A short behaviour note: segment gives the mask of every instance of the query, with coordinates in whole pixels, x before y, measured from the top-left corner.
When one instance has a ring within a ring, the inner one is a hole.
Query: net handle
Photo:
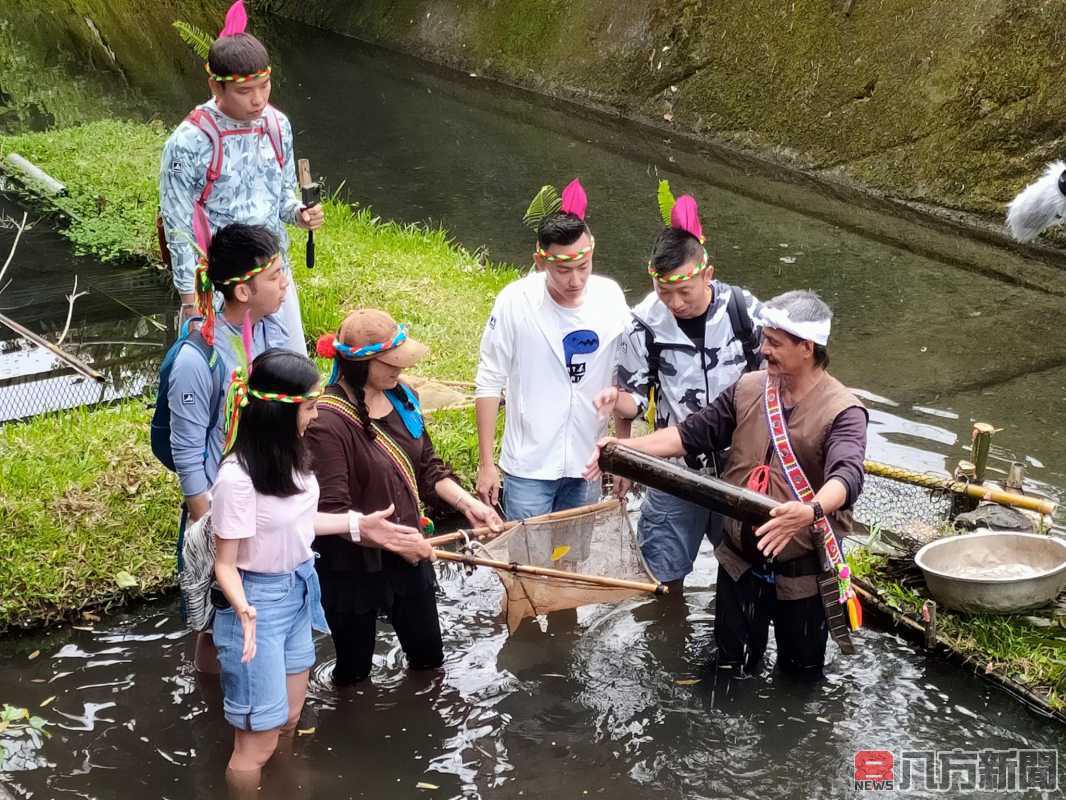
[[[481,527],[466,529],[433,537],[427,540],[433,548],[469,537],[483,541],[494,538],[524,523],[537,523],[557,521],[595,513],[620,507],[623,501],[615,498],[565,510],[532,517],[525,520],[507,521],[499,532],[495,532],[486,527]]]

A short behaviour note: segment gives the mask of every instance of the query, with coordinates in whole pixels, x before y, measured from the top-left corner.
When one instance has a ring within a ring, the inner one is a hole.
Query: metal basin
[[[930,592],[937,601],[948,608],[971,613],[1008,614],[1041,607],[1054,600],[1066,584],[1066,541],[1046,535],[1015,532],[982,532],[938,539],[922,547],[915,556],[915,562],[923,572]]]

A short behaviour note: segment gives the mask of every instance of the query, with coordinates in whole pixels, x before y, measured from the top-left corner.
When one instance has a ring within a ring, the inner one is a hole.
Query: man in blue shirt
[[[239,364],[237,348],[242,347],[241,328],[246,315],[252,327],[252,358],[271,347],[285,347],[290,336],[274,315],[284,302],[289,280],[281,262],[278,240],[268,228],[235,223],[222,228],[211,240],[207,255],[207,277],[224,301],[213,321],[201,330],[214,348],[211,364],[195,346],[182,346],[173,363],[167,397],[171,414],[171,448],[184,499],[181,528],[205,515],[210,509],[210,490],[222,459],[224,415],[218,412],[212,425],[212,411],[220,408],[234,370]],[[218,672],[211,636],[200,633],[197,640],[196,669],[207,672]]]

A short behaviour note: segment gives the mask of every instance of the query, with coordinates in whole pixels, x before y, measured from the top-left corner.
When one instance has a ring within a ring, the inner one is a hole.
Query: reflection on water
[[[772,672],[773,646],[762,673],[742,681],[716,677],[705,668],[713,636],[713,558],[704,551],[682,600],[636,600],[528,622],[509,638],[499,611],[499,582],[486,571],[465,578],[460,571],[441,567],[441,613],[448,659],[441,674],[408,675],[394,635],[380,640],[371,683],[338,692],[329,684],[332,651],[328,637],[322,637],[299,735],[284,744],[265,772],[263,797],[354,798],[410,797],[491,798],[545,797],[684,798],[842,797],[849,793],[855,749],[1064,748],[1063,728],[1036,716],[978,678],[923,655],[893,634],[866,629],[856,657],[832,656],[825,681],[814,686],[795,683]],[[0,657],[0,696],[37,710],[50,720],[51,737],[17,750],[0,768],[16,796],[123,798],[142,797],[213,798],[223,796],[223,774],[231,743],[216,682],[195,678],[189,664],[191,638],[181,630],[173,601],[97,623],[93,630],[68,629],[18,640]],[[943,796],[918,790],[907,797]]]
[[[170,313],[160,313],[174,305],[163,275],[138,268],[105,266],[92,259],[72,256],[70,244],[44,222],[30,218],[31,226],[22,235],[0,291],[0,313],[54,343],[67,327],[68,295],[73,291],[75,275],[79,293],[86,292],[74,304],[63,349],[106,377],[103,383],[86,377],[54,354],[0,325],[0,422],[26,418],[43,412],[76,407],[141,394],[152,385],[166,339]],[[23,208],[0,193],[0,266],[8,256],[17,234],[13,221],[22,219]]]

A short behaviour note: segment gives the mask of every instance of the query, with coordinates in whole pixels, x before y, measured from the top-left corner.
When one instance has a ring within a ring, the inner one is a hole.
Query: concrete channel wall
[[[995,215],[1018,187],[1064,151],[1066,82],[1062,80],[1066,1],[1017,0],[625,0],[259,0],[258,6],[302,21],[510,83],[596,105],[680,131],[713,137],[811,171],[841,176],[906,201]]]

